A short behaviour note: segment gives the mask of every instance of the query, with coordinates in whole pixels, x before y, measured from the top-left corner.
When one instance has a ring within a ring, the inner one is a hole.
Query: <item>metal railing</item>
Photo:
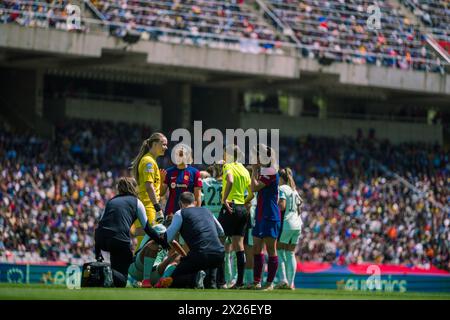
[[[290,26],[286,26],[272,11],[264,2],[260,0],[256,0],[256,1],[260,7],[269,18],[276,24],[277,28],[282,30],[283,34],[287,31],[289,32],[289,38],[298,45],[301,45],[301,43],[298,39],[293,33],[292,28],[291,30]]]
[[[101,20],[105,21],[107,20],[106,18],[97,8],[90,0],[83,0],[86,6],[87,5],[90,10],[94,12]]]
[[[310,34],[305,34],[305,38],[321,41],[327,41],[333,43],[341,43],[349,45],[355,45],[355,43],[350,41],[345,40],[345,36],[356,38],[354,39],[363,42],[357,45],[365,44],[363,43],[369,44],[370,40],[366,37],[354,34],[344,33],[334,36],[329,33],[325,35],[326,32],[322,32],[319,30],[312,30],[298,26],[294,26],[293,29],[298,30],[310,32]],[[398,45],[393,39],[386,38],[386,45],[388,45],[390,49],[399,50],[403,50],[407,47],[409,52],[421,52],[421,49],[418,48],[418,46],[422,46],[424,45],[417,41],[405,42],[403,47]],[[416,48],[410,48],[406,46],[411,44],[415,44]],[[377,35],[371,36],[375,38],[378,36]],[[331,35],[334,39],[330,39]],[[319,36],[321,34],[324,36]],[[311,35],[316,34],[318,35]]]
[[[127,9],[136,8],[140,10],[154,8],[151,6],[165,6],[170,9],[163,9],[165,13],[172,14],[174,13],[180,16],[183,12],[182,11],[178,12],[171,9],[173,5],[175,3],[166,2],[151,0],[137,0],[134,2],[138,2],[144,4],[144,6],[139,6],[127,5]],[[251,18],[256,18],[256,16],[250,12],[230,10],[231,16],[240,16],[238,15],[245,16]],[[198,3],[198,7],[204,12],[212,12],[217,13],[217,7],[213,9],[204,5],[209,2]],[[187,5],[181,2],[180,2],[178,7],[189,9],[187,10],[191,11],[191,5]],[[110,8],[122,8],[117,4],[113,3],[112,1],[108,1]],[[229,4],[233,7],[241,8],[238,4]],[[209,16],[207,18],[215,18]],[[223,1],[222,4],[226,4]]]
[[[18,1],[14,1],[15,4],[26,5],[30,5],[43,7],[50,8],[65,9],[65,6],[60,4],[51,3],[40,1],[24,0],[20,0]],[[0,10],[2,9],[0,6]]]
[[[232,26],[227,25],[219,24],[204,23],[204,21],[200,24],[194,21],[184,21],[183,24],[189,26],[197,27],[202,28],[211,28],[237,32],[243,32],[245,28],[244,27]],[[160,16],[153,15],[133,14],[133,18],[141,21],[156,22],[162,22]],[[189,17],[188,15],[169,13],[168,15],[172,16],[176,16]],[[263,27],[267,28],[264,24],[254,24],[259,28]],[[232,24],[240,23],[239,21],[233,20]],[[146,10],[139,10],[142,11],[148,11]],[[212,19],[207,18],[210,20]]]
[[[438,29],[434,27],[427,27],[428,30],[434,35],[438,38],[441,39],[448,41],[450,41],[450,31],[449,26],[446,27],[448,28],[444,30],[442,29]],[[414,10],[417,10],[424,11],[419,8],[416,5],[413,1],[409,0],[402,0],[406,2],[402,4],[404,4],[408,9],[414,13]],[[444,31],[446,34],[444,35],[440,34]],[[416,16],[418,15],[415,16],[418,18],[420,18]]]
[[[438,33],[440,32],[444,31],[443,30],[432,28],[430,30],[433,35],[433,37],[439,40],[444,40],[442,41],[450,42],[450,30],[449,28],[448,33],[444,34]]]
[[[348,3],[344,3],[347,8],[353,8],[355,11],[348,10],[344,10],[332,7],[328,8],[323,6],[318,7],[317,5],[310,2],[306,2],[309,6],[315,9],[319,8],[323,12],[342,13],[348,15],[353,15],[358,14],[358,15],[367,17],[371,15],[365,11],[359,12],[357,6],[353,6]],[[297,7],[292,4],[279,3],[272,1],[267,1],[273,5],[278,6],[277,9],[285,11],[289,13],[299,13],[299,11],[296,11]],[[391,12],[393,8],[390,6],[386,6],[387,2],[382,2],[378,4],[382,13]],[[397,15],[400,21],[405,16],[402,15]],[[283,7],[288,8],[290,9],[283,9]],[[336,0],[334,3],[338,3]]]
[[[77,99],[90,100],[109,101],[129,103],[140,103],[145,104],[151,106],[159,106],[160,104],[159,100],[155,99],[152,99],[137,97],[118,95],[97,94],[89,92],[76,92],[69,94],[63,94],[59,97],[66,99]]]
[[[207,16],[198,15],[193,13],[185,12],[180,12],[169,9],[164,9],[164,15],[188,18],[198,18],[204,20],[208,19],[209,20],[213,20],[227,22],[229,18],[217,16]],[[141,6],[127,5],[127,9],[143,12],[151,12],[153,7],[147,6]],[[233,21],[238,21],[236,16],[240,16],[240,12],[236,12],[233,16]],[[113,8],[120,9],[121,7],[115,4],[111,4],[108,8]],[[246,17],[256,20],[258,16],[252,15],[246,15]],[[144,15],[132,14],[136,17],[147,17]]]
[[[429,35],[426,35],[426,40],[429,45],[449,64],[450,64],[450,54],[443,48],[439,45],[431,34],[427,34]]]
[[[422,123],[424,124],[428,122],[426,116],[421,117],[417,116],[418,117],[406,116],[400,116],[389,114],[384,115],[380,114],[363,114],[343,112],[333,112],[327,111],[326,116],[327,118],[342,119],[362,120],[383,121],[401,122],[418,123]],[[317,117],[319,112],[303,111],[301,116],[312,117]]]

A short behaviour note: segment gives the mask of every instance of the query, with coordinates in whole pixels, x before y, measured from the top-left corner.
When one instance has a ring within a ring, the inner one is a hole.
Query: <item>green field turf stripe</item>
[[[70,290],[62,286],[28,285],[22,285],[0,284],[0,300],[38,299],[51,300],[57,299],[64,300],[94,300],[98,299],[107,300],[218,300],[271,300],[324,299],[328,300],[343,299],[357,299],[370,300],[377,299],[381,300],[438,299],[443,299],[450,300],[450,294],[446,293],[424,293],[408,292],[404,293],[392,292],[388,293],[384,292],[358,292],[335,290],[299,289],[294,291],[276,290],[269,292],[265,292],[245,290],[234,291],[226,290],[204,290],[182,289],[145,289],[125,288],[121,289],[117,288],[85,288],[77,290]]]

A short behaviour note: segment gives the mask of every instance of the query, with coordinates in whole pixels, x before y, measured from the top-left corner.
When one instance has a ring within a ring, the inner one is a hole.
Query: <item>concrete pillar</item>
[[[42,116],[43,112],[43,87],[44,79],[42,71],[15,69],[2,69],[0,72],[0,81],[2,84],[2,98],[12,107],[24,117],[30,117],[36,115]]]
[[[327,100],[325,97],[321,96],[317,98],[317,105],[319,109],[318,118],[321,119],[326,119],[327,117]]]
[[[435,117],[436,117],[437,113],[436,109],[432,108],[430,108],[429,110],[428,108],[427,115],[427,124],[432,125]]]
[[[39,69],[35,71],[34,82],[35,83],[34,87],[34,91],[35,103],[34,101],[36,115],[41,118],[43,118],[44,114],[44,71],[41,69]]]
[[[191,86],[188,84],[182,84],[180,89],[181,97],[181,127],[186,128],[188,128],[194,124],[191,120]]]
[[[241,97],[237,90],[218,88],[196,87],[192,89],[192,121],[197,120],[202,120],[204,130],[208,128],[216,128],[222,130],[228,128],[238,128],[240,121],[239,114],[236,110],[243,101],[240,101]]]
[[[303,109],[303,105],[304,103],[303,98],[300,97],[290,96],[288,102],[288,115],[290,116],[297,117],[302,113]]]
[[[234,113],[238,113],[240,108],[239,93],[238,89],[236,88],[231,88],[230,91],[230,110]]]
[[[34,130],[38,133],[49,136],[53,135],[53,129],[50,123],[43,118],[44,114],[44,101],[43,97],[44,81],[44,72],[40,70],[8,69],[0,69],[0,98],[3,108],[2,112],[9,121],[15,126],[24,129],[30,129]]]
[[[189,84],[173,83],[168,83],[162,86],[162,104],[163,130],[169,132],[170,132],[178,128],[190,128],[193,124],[191,117],[191,87]]]

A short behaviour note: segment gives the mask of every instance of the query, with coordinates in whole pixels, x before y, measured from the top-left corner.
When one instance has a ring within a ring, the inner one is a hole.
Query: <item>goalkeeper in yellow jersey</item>
[[[163,156],[168,147],[168,139],[161,133],[153,133],[149,138],[145,140],[141,146],[139,153],[133,161],[132,164],[132,173],[138,184],[138,197],[144,204],[148,220],[151,225],[162,222],[164,218],[159,201],[160,201],[161,174],[158,165],[156,161],[158,157]],[[139,221],[136,221],[134,225],[135,233],[138,241],[137,248],[139,247],[144,235],[144,233]]]

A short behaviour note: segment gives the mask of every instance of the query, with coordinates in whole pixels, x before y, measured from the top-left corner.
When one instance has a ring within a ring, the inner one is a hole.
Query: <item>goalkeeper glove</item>
[[[154,206],[156,213],[156,223],[158,224],[162,224],[164,221],[164,215],[162,211],[161,207],[159,203],[155,203]]]
[[[165,220],[164,216],[162,212],[161,212],[158,214],[157,212],[156,219],[157,224],[164,224]]]

